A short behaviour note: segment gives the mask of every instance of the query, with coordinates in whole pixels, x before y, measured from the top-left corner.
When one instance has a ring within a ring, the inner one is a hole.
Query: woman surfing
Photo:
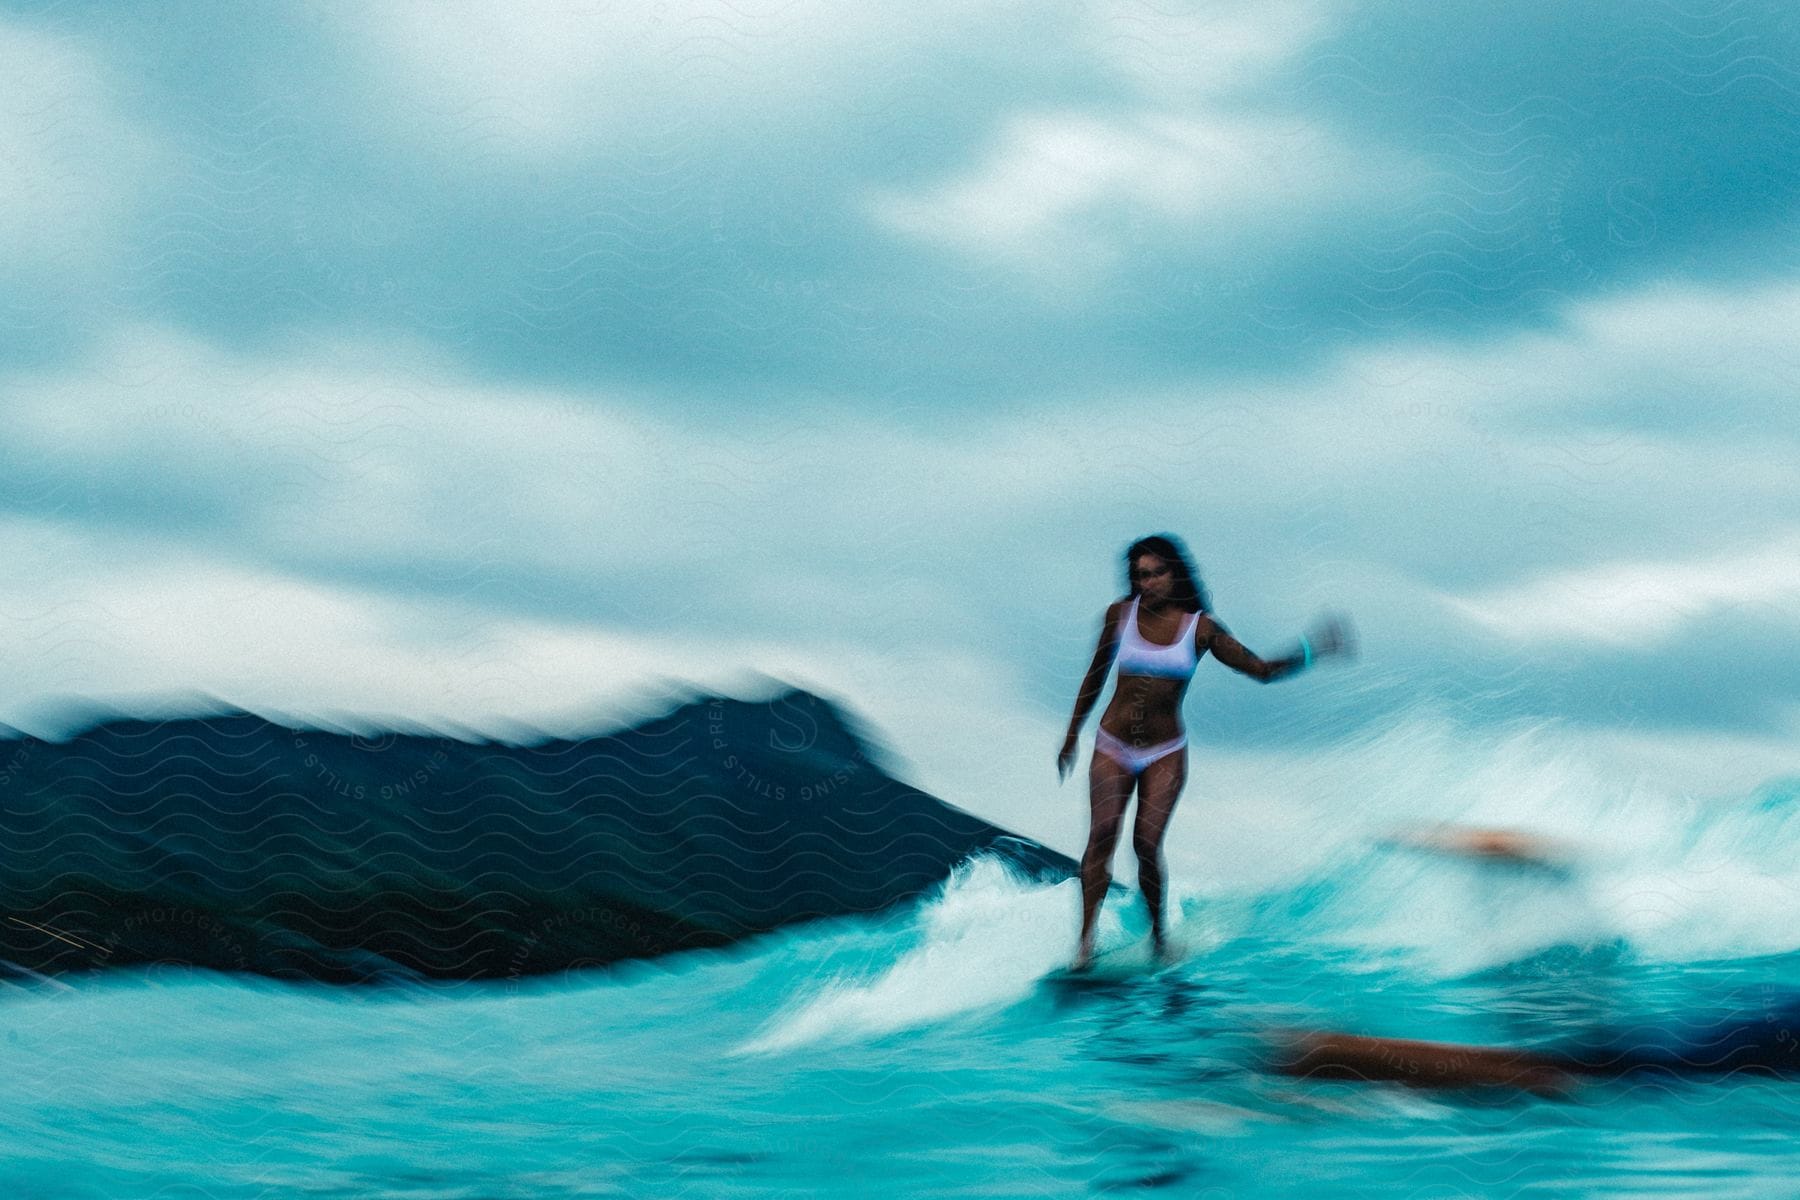
[[[1125,556],[1128,594],[1107,608],[1094,655],[1085,676],[1058,761],[1059,778],[1065,778],[1074,764],[1079,730],[1099,696],[1113,664],[1118,666],[1118,687],[1099,721],[1090,769],[1090,835],[1081,863],[1082,917],[1078,951],[1070,970],[1083,971],[1091,964],[1097,914],[1110,881],[1110,864],[1133,789],[1139,798],[1132,843],[1139,863],[1139,881],[1149,909],[1153,946],[1159,958],[1165,958],[1161,845],[1168,822],[1186,779],[1186,741],[1178,710],[1200,657],[1209,650],[1222,664],[1264,683],[1289,677],[1309,668],[1316,659],[1350,651],[1346,627],[1335,618],[1321,622],[1288,658],[1265,660],[1244,647],[1209,611],[1209,600],[1180,542],[1171,535],[1153,535],[1132,543]]]

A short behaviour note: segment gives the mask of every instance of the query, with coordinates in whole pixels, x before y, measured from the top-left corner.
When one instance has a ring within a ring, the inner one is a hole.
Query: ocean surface
[[[1148,1193],[1187,1196],[1800,1196],[1800,1081],[1746,1077],[1596,1081],[1561,1099],[1288,1078],[1266,1069],[1269,1039],[1282,1029],[1315,1028],[1493,1044],[1550,1045],[1600,1029],[1741,1005],[1800,988],[1800,789],[1789,783],[1706,802],[1633,794],[1553,807],[1587,848],[1579,866],[1563,874],[1383,847],[1351,836],[1276,879],[1264,862],[1201,873],[1194,855],[1171,853],[1181,961],[1156,970],[1144,954],[1145,915],[1134,891],[1110,899],[1103,921],[1104,968],[1079,985],[1057,977],[1073,946],[1077,885],[1022,882],[994,859],[973,859],[927,899],[880,913],[796,926],[734,945],[548,978],[338,989],[156,966],[48,980],[13,973],[0,991],[0,1197],[97,1198],[404,1197],[425,1200],[600,1196],[1063,1196]]]

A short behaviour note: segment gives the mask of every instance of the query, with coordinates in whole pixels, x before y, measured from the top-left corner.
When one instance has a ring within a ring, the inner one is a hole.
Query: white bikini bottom
[[[1145,747],[1136,747],[1124,742],[1102,728],[1096,728],[1095,750],[1104,753],[1135,776],[1157,760],[1183,748],[1187,740],[1184,733],[1173,739]]]

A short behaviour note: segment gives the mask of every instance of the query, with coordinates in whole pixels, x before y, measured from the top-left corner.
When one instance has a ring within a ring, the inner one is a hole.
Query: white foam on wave
[[[1735,958],[1800,951],[1800,821],[1795,812],[1800,796],[1792,796],[1772,807],[1747,800],[1666,816],[1665,811],[1637,812],[1647,828],[1635,853],[1596,866],[1590,873],[1590,887],[1598,902],[1641,955],[1669,961]]]
[[[957,867],[938,896],[920,907],[917,944],[885,970],[870,978],[836,978],[807,991],[736,1052],[759,1054],[817,1042],[874,1036],[946,1019],[962,1013],[1009,1004],[1025,996],[1044,975],[1067,962],[1073,953],[1079,909],[1078,883],[1072,879],[1051,885],[1022,881],[995,858],[981,856]],[[1121,925],[1116,907],[1101,912],[1101,940],[1117,939]]]
[[[1800,818],[1793,793],[1706,795],[1653,769],[1624,766],[1612,748],[1595,750],[1575,731],[1549,722],[1520,723],[1504,730],[1469,730],[1422,709],[1384,732],[1282,763],[1246,756],[1196,763],[1201,784],[1234,798],[1177,814],[1170,838],[1171,874],[1212,892],[1273,896],[1317,887],[1316,904],[1282,936],[1347,945],[1372,953],[1401,952],[1437,974],[1456,975],[1517,959],[1551,946],[1623,939],[1642,957],[1679,962],[1800,950]],[[1444,855],[1379,847],[1390,833],[1442,823],[1521,832],[1568,847],[1573,868],[1566,877]]]
[[[1400,957],[1427,974],[1449,978],[1516,961],[1553,947],[1602,946],[1622,939],[1636,956],[1673,963],[1800,951],[1800,796],[1703,795],[1653,769],[1626,769],[1612,752],[1595,752],[1577,733],[1549,721],[1473,730],[1422,707],[1388,730],[1289,760],[1209,751],[1192,757],[1190,788],[1169,829],[1166,878],[1175,940],[1200,950],[1241,932],[1353,951],[1372,966]],[[1079,904],[1075,880],[1048,885],[1020,881],[995,859],[978,859],[961,867],[917,913],[916,939],[896,961],[809,985],[738,1051],[768,1052],[824,1041],[873,1037],[1015,1002],[1072,955]],[[1443,823],[1532,834],[1568,848],[1573,868],[1563,875],[1380,844],[1393,833]],[[1127,922],[1141,934],[1141,900],[1102,909],[1101,945],[1130,940]],[[1114,863],[1120,882],[1136,880],[1127,828]],[[1272,919],[1258,929],[1259,907]]]

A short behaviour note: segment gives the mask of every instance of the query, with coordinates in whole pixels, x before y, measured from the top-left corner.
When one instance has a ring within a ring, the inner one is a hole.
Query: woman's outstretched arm
[[[1286,658],[1264,659],[1245,647],[1215,618],[1207,616],[1209,628],[1196,635],[1204,640],[1203,645],[1223,664],[1260,682],[1267,683],[1294,675],[1304,670],[1319,658],[1346,652],[1349,644],[1343,624],[1335,618],[1324,623],[1312,634],[1302,638],[1302,646]]]

